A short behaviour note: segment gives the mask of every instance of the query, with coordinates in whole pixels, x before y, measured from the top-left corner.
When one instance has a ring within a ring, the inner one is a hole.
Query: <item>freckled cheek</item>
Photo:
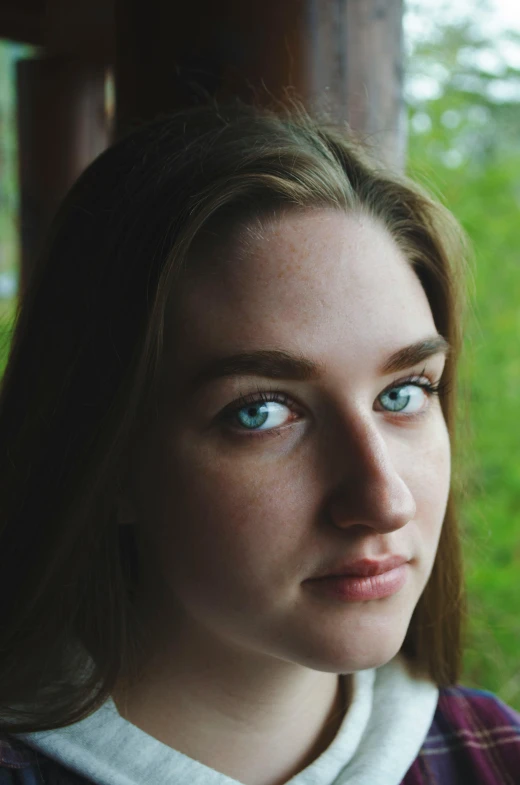
[[[274,463],[247,461],[191,453],[187,451],[171,460],[160,541],[157,546],[175,557],[183,572],[222,582],[224,575],[231,584],[235,575],[239,583],[245,576],[261,582],[266,578],[282,579],[291,563],[297,564],[300,544],[308,514],[309,504],[299,472],[285,465],[282,472]]]
[[[417,518],[423,529],[424,538],[431,546],[436,547],[444,518],[450,488],[451,462],[449,438],[447,433],[444,429],[436,433],[436,437],[430,441],[429,447],[423,454],[421,460],[417,462],[413,480],[414,494],[417,505]]]

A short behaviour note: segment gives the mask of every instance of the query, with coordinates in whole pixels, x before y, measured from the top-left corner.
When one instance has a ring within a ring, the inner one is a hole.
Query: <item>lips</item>
[[[379,559],[362,558],[353,562],[343,563],[332,568],[327,572],[314,577],[312,580],[316,580],[325,578],[349,576],[368,577],[379,575],[394,569],[408,562],[410,559],[402,555],[392,554]]]

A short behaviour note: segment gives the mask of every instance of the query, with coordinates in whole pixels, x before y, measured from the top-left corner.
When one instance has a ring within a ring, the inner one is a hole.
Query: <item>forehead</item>
[[[329,208],[302,211],[289,211],[275,219],[242,227],[224,249],[205,249],[205,258],[199,259],[188,276],[174,305],[174,330],[177,346],[185,352],[213,356],[224,352],[277,347],[321,359],[328,355],[374,353],[380,356],[435,331],[434,322],[425,293],[410,264],[387,230],[372,218],[362,214],[349,214]]]

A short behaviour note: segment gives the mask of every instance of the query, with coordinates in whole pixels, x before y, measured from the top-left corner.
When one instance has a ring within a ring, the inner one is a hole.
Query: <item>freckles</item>
[[[211,485],[204,478],[203,503],[207,513],[217,525],[222,525],[231,536],[235,535],[250,542],[252,548],[256,549],[256,544],[279,540],[301,525],[303,509],[306,503],[298,491],[300,484],[295,477],[280,477],[280,473],[270,470],[255,472],[252,466],[249,470],[245,469],[231,479],[227,472],[212,476]],[[226,493],[221,491],[226,487]]]
[[[449,440],[447,433],[433,437],[435,442],[428,450],[422,453],[421,460],[417,461],[413,481],[414,493],[418,506],[422,507],[427,520],[434,524],[441,524],[443,520],[437,521],[437,518],[443,518],[450,486],[451,466],[451,459],[449,445]]]
[[[242,274],[238,275],[240,284],[237,291],[242,290],[242,299],[249,304],[257,299],[258,292],[264,292],[261,301],[266,297],[273,302],[282,301],[281,313],[285,313],[285,305],[292,305],[296,296],[312,305],[312,299],[309,295],[309,287],[315,288],[316,279],[314,268],[324,266],[320,254],[321,243],[317,240],[304,237],[295,229],[285,226],[283,230],[280,226],[275,224],[269,228],[268,237],[264,239],[260,248],[247,248],[245,253],[247,260]],[[237,269],[233,265],[228,267],[228,278],[237,281]],[[284,288],[286,283],[288,292],[285,297]],[[249,309],[244,308],[244,314]]]
[[[172,503],[181,506],[185,513],[192,521],[194,528],[205,528],[223,532],[236,531],[246,526],[251,517],[258,517],[266,503],[266,489],[268,482],[262,474],[254,471],[253,467],[248,468],[235,459],[227,459],[211,455],[182,455],[178,461],[179,472],[176,476],[176,490],[171,495]]]

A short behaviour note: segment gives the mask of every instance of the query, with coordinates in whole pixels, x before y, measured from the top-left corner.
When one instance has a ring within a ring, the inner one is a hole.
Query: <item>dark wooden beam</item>
[[[20,185],[21,269],[21,291],[25,287],[56,209],[69,188],[82,171],[109,143],[108,126],[105,114],[105,90],[106,64],[112,60],[114,47],[113,3],[109,0],[45,0],[43,38],[44,47],[38,57],[18,62],[18,130]],[[22,5],[30,0],[22,0]]]
[[[107,146],[108,140],[104,108],[104,90],[105,68],[82,60],[62,56],[21,60],[17,63],[19,168],[21,199],[20,218],[22,255],[20,288],[23,292],[40,250],[49,225],[59,203],[69,188],[85,167]]]
[[[312,103],[319,107],[328,108],[340,119],[346,121],[378,150],[386,162],[400,169],[404,168],[406,140],[403,92],[402,29],[403,0],[349,0],[328,2],[308,1],[308,94]]]
[[[230,0],[200,0],[196,3],[173,4],[170,0],[148,0],[145,15],[139,0],[116,0],[116,128],[120,135],[134,120],[150,118],[160,113],[194,103],[206,94],[222,98],[232,94],[261,103],[274,98],[284,100],[288,88],[310,106],[325,106],[341,120],[347,120],[355,130],[368,135],[383,157],[398,168],[404,164],[404,133],[402,96],[401,39],[402,0]]]
[[[115,41],[114,0],[47,0],[46,29],[46,50],[54,55],[68,55],[82,58],[92,63],[112,63],[114,59]]]
[[[115,62],[116,98],[116,135],[124,133],[134,122],[214,97],[224,99],[233,95],[260,104],[295,96],[311,107],[323,107],[370,139],[385,160],[399,169],[403,167],[405,146],[402,99],[401,26],[403,0],[207,0],[194,2],[163,0],[73,0],[0,0],[0,19],[25,20],[26,30],[20,38],[45,45],[46,57],[19,64],[19,134],[20,148],[23,264],[22,279],[26,279],[49,222],[61,198],[78,174],[109,143],[104,107],[105,65]],[[13,20],[6,26],[16,38]]]
[[[0,0],[0,38],[43,47],[45,40],[45,0]]]

